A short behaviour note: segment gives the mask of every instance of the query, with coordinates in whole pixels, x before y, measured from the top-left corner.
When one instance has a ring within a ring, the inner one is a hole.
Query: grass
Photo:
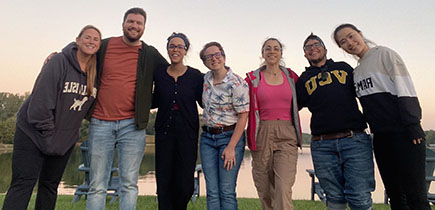
[[[82,210],[86,209],[86,202],[84,198],[75,203],[72,203],[73,195],[59,195],[57,201],[56,210]],[[296,200],[292,202],[294,203],[295,210],[326,210],[325,206],[322,202],[318,201],[302,200]],[[139,196],[137,204],[137,210],[157,210],[156,196]],[[259,200],[255,198],[238,198],[239,210],[261,210],[261,205]],[[190,202],[188,206],[188,210],[206,210],[206,197],[200,197],[194,202]],[[391,208],[387,205],[381,204],[374,204],[373,209],[376,210],[388,210]],[[106,205],[106,210],[117,210],[119,203],[109,204],[109,198]],[[29,204],[28,210],[34,210],[34,204],[36,196],[33,195]],[[0,195],[0,206],[3,206],[3,203],[5,195]],[[435,210],[434,205],[431,209]]]

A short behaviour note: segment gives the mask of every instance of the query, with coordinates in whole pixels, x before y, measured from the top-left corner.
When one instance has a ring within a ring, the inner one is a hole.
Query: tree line
[[[13,138],[15,130],[16,114],[24,100],[30,95],[30,93],[26,93],[23,95],[4,92],[0,92],[0,144],[13,144]],[[88,133],[89,122],[87,120],[83,120],[80,129],[80,137],[79,141],[83,141],[87,139]],[[146,133],[149,135],[155,135],[154,128],[154,124],[156,116],[156,112],[151,112],[150,115],[149,123],[146,129]]]
[[[31,93],[26,93],[23,95],[15,94],[4,92],[0,92],[0,144],[12,144],[15,130],[16,114],[19,108],[24,101],[29,95]],[[145,132],[149,135],[155,135],[154,125],[157,113],[153,110],[150,114],[149,122]],[[79,141],[83,141],[87,139],[88,133],[89,122],[87,120],[83,120],[80,129],[80,137]],[[435,144],[435,130],[429,130],[425,131],[426,135],[427,144]],[[309,144],[311,139],[311,135],[303,133],[303,141],[305,144]]]

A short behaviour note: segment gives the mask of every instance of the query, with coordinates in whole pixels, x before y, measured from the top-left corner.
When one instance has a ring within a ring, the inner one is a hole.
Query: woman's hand
[[[224,167],[228,170],[230,170],[236,165],[235,148],[241,138],[242,135],[248,118],[248,112],[243,112],[245,113],[239,113],[238,116],[238,120],[235,127],[234,131],[229,142],[227,146],[224,150],[221,157],[224,161]]]
[[[418,139],[413,139],[413,144],[421,144],[422,138],[416,138]]]
[[[224,161],[224,166],[222,167],[226,168],[226,170],[230,171],[232,167],[236,165],[235,148],[228,145],[224,150],[221,157]]]

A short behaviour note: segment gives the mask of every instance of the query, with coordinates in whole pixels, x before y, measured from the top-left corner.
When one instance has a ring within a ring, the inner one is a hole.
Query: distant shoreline
[[[1,144],[0,142],[0,154],[7,153],[11,152],[13,149],[13,144]]]
[[[0,154],[12,152],[13,150],[13,144],[4,144],[0,143]],[[154,145],[155,143],[155,136],[153,135],[147,135],[146,138],[146,144]],[[308,144],[304,144],[303,143],[302,148],[308,148],[311,146]],[[78,142],[75,144],[79,146],[81,143],[82,142]]]

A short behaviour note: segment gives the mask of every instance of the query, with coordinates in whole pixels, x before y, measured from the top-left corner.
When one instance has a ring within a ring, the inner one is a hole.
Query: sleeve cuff
[[[409,135],[411,139],[423,138],[425,135],[425,134],[420,124],[415,124],[407,126],[407,128],[406,128]]]

